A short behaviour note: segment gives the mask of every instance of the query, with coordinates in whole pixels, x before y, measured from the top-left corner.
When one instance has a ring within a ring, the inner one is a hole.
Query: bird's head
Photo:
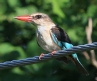
[[[15,17],[15,18],[22,21],[29,22],[30,22],[38,26],[44,26],[49,24],[53,24],[52,20],[49,18],[49,16],[43,13],[34,13],[30,15],[18,16]]]

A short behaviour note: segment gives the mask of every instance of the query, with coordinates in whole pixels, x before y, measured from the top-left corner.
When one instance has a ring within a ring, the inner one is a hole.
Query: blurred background
[[[53,21],[59,25],[67,32],[70,37],[72,41],[73,45],[77,45],[95,42],[97,41],[97,0],[0,0],[0,62],[2,62],[20,59],[36,56],[41,54],[42,53],[48,53],[39,47],[36,42],[35,31],[36,27],[28,23],[22,22],[15,19],[12,17],[16,16],[34,13],[35,12],[42,12],[47,14],[51,17]],[[31,65],[27,65],[22,67],[17,67],[9,69],[1,70],[0,71],[0,81],[97,81],[97,60],[96,62],[97,54],[96,56],[97,50],[93,51],[92,49],[92,51],[84,52],[79,53],[78,55],[80,60],[85,67],[88,71],[89,72],[89,76],[81,75],[76,68],[73,63],[65,64],[56,60],[55,59]]]

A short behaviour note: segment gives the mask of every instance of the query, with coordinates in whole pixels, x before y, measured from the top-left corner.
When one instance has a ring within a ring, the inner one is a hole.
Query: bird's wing
[[[63,29],[59,27],[55,26],[57,27],[52,28],[51,31],[51,36],[54,42],[59,46],[64,49],[64,47],[64,45],[66,49],[67,47],[67,49],[72,47],[71,40],[70,41],[69,37],[65,31],[63,31]]]
[[[69,37],[65,31],[61,28],[56,26],[57,27],[52,28],[51,31],[51,36],[54,42],[63,50],[68,49],[74,46],[71,44],[71,39],[70,41]],[[78,58],[76,54],[72,54],[71,56],[76,59]]]

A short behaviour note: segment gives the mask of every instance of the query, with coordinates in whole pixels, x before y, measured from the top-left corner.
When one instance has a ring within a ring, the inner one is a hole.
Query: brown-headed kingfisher
[[[69,37],[65,31],[53,22],[49,16],[43,13],[34,13],[30,15],[20,16],[14,17],[17,19],[22,21],[29,22],[33,24],[37,27],[36,32],[36,36],[38,44],[45,50],[51,52],[53,54],[55,51],[68,49],[72,47],[73,47],[73,46]],[[69,60],[71,60],[82,74],[88,75],[88,72],[87,71],[81,63],[78,58],[77,54],[75,53],[76,54],[69,55],[62,57],[61,57],[57,59],[65,62],[68,63]]]

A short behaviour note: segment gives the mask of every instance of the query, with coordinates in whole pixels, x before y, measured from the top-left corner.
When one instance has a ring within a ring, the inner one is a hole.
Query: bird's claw
[[[57,51],[53,51],[52,50],[51,55],[55,55],[53,54]]]
[[[39,60],[41,60],[41,56],[42,57],[45,55],[43,53],[39,56]],[[51,55],[55,55],[53,54],[57,51],[53,51],[52,50]]]
[[[43,53],[39,56],[39,60],[41,60],[41,56],[42,57],[45,55]]]

